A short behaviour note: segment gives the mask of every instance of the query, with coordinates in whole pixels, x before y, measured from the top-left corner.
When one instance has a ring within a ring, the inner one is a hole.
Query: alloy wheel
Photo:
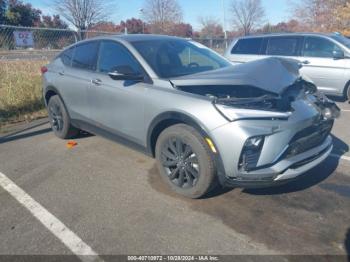
[[[178,137],[174,137],[167,140],[164,144],[161,151],[161,161],[162,165],[166,171],[169,179],[172,183],[181,188],[190,188],[194,186],[197,182],[200,174],[199,169],[199,165],[197,155],[193,151],[191,146]]]
[[[49,113],[51,121],[52,128],[56,131],[61,131],[63,128],[63,117],[61,109],[59,105],[55,104],[54,104],[49,107]]]

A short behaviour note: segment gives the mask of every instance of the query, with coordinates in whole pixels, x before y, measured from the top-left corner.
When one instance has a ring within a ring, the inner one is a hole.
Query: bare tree
[[[182,11],[181,7],[176,0],[145,0],[144,5],[142,10],[145,21],[149,23],[152,33],[169,33],[171,30],[173,25],[182,22]]]
[[[261,0],[232,0],[231,5],[232,21],[235,27],[236,27],[246,35],[249,35],[253,29],[262,25],[265,21],[265,12],[261,2]]]
[[[217,18],[206,16],[208,17],[199,17],[198,20],[201,26],[200,36],[206,38],[216,38],[223,37],[224,35],[223,29],[222,26]]]
[[[75,26],[79,30],[84,30],[88,29],[91,25],[95,24],[103,20],[105,20],[109,13],[109,5],[108,1],[98,0],[55,0],[56,11],[70,23]]]
[[[306,27],[308,31],[318,31],[325,32],[343,30],[341,25],[344,21],[340,15],[344,9],[349,0],[304,0],[302,1],[291,1],[291,13],[293,14],[293,18],[297,19],[300,23]]]

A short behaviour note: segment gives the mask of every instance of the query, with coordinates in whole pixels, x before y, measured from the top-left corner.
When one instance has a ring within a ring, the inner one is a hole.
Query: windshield
[[[231,65],[228,61],[206,47],[195,42],[179,39],[167,39],[163,40],[152,40],[133,42],[132,44],[160,78],[170,78],[192,74],[212,70],[223,68]]]
[[[347,38],[341,35],[333,35],[330,37],[342,44],[348,48],[350,48],[350,39]]]

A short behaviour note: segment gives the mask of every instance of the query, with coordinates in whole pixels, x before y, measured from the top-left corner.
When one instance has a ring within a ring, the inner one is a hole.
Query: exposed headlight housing
[[[251,170],[257,167],[257,165],[261,152],[264,141],[264,136],[255,136],[247,139],[243,147],[240,158],[239,163],[239,168],[244,170],[247,171]]]

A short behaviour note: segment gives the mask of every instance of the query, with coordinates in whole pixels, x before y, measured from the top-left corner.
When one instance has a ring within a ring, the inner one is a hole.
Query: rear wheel
[[[165,182],[169,185],[171,189],[180,194],[192,198],[197,198],[201,197],[213,189],[216,184],[216,170],[214,162],[212,158],[210,150],[203,137],[192,127],[182,124],[178,124],[165,129],[160,135],[156,144],[156,155],[157,163],[161,176]]]
[[[75,136],[79,133],[79,130],[71,125],[71,122],[69,116],[65,107],[62,101],[58,95],[53,95],[50,99],[48,103],[48,115],[51,127],[56,136],[60,138],[65,139],[71,138]]]

